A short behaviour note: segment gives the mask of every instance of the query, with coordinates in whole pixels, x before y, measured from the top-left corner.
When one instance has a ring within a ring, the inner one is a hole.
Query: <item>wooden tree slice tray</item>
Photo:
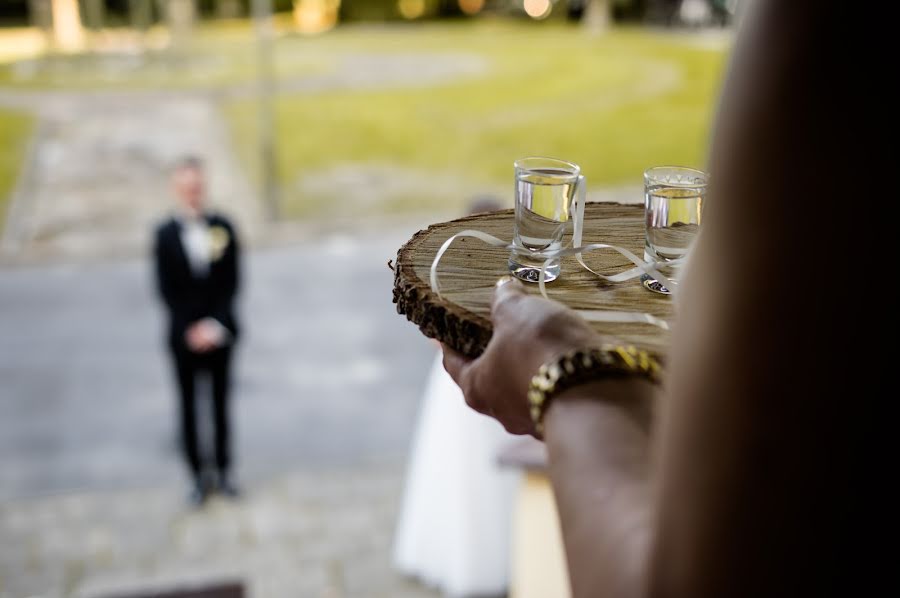
[[[514,220],[513,210],[503,210],[459,219],[434,225],[416,234],[399,250],[394,268],[395,277],[393,299],[398,311],[418,326],[423,333],[470,357],[476,357],[483,351],[491,336],[490,306],[496,281],[507,273],[508,250],[492,247],[474,238],[458,238],[443,257],[438,268],[442,297],[432,291],[429,282],[430,267],[439,248],[449,237],[463,230],[475,229],[507,241],[512,239]],[[637,279],[621,283],[609,283],[582,268],[573,257],[562,258],[562,275],[547,286],[549,296],[575,309],[594,309],[645,312],[671,321],[674,313],[671,297],[650,292],[643,288]],[[644,206],[607,203],[587,203],[585,213],[584,244],[603,242],[626,248],[638,255],[643,255],[644,237]],[[665,355],[669,340],[669,332],[649,324],[591,322],[592,326],[600,333]],[[585,261],[598,272],[610,276],[634,265],[614,251],[599,251],[585,255]],[[537,284],[525,284],[529,292],[539,296]]]

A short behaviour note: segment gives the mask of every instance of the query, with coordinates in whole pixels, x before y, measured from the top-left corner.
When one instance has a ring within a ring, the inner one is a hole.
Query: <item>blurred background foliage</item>
[[[218,104],[233,134],[234,147],[252,180],[274,179],[282,214],[289,217],[363,216],[413,211],[459,212],[475,193],[504,194],[514,158],[532,154],[557,155],[581,163],[594,189],[638,185],[642,169],[652,164],[704,165],[710,118],[728,43],[672,26],[677,3],[648,0],[594,0],[614,26],[591,26],[587,0],[272,0],[271,41],[262,46],[252,19],[254,0],[203,0],[195,3],[185,36],[172,23],[176,3],[190,0],[81,0],[78,6],[86,37],[79,51],[62,51],[50,42],[31,54],[22,50],[40,28],[5,27],[0,42],[0,88],[67,91],[106,90],[207,92]],[[0,195],[8,196],[31,124],[29,115],[7,111],[0,114],[5,143],[0,153]],[[45,0],[0,0],[0,14],[7,25],[39,24]],[[725,3],[709,2],[706,26],[721,26],[730,14]],[[258,99],[262,59],[272,67],[271,98]],[[270,110],[271,131],[261,131],[260,110]],[[268,136],[272,150],[260,152],[260,140]]]

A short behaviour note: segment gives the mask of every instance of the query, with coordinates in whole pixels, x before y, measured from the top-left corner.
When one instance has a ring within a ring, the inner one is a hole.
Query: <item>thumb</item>
[[[523,284],[518,280],[510,276],[504,276],[497,281],[492,303],[491,310],[492,321],[503,316],[503,313],[507,311],[511,305],[527,295]]]
[[[443,364],[445,369],[457,384],[462,388],[462,380],[465,368],[473,361],[447,346],[441,343],[441,347],[443,351]]]

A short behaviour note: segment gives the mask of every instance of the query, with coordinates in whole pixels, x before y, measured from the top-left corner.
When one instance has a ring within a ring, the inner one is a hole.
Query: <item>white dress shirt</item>
[[[208,221],[202,216],[194,216],[180,215],[178,219],[180,226],[180,240],[192,272],[195,277],[205,277],[209,275],[211,259],[211,247]],[[208,317],[201,320],[209,329],[216,339],[216,346],[226,346],[231,340],[231,333],[223,324],[214,318]]]
[[[202,217],[180,217],[180,239],[193,274],[197,277],[204,277],[208,275],[210,264],[210,250],[209,227],[206,219]]]

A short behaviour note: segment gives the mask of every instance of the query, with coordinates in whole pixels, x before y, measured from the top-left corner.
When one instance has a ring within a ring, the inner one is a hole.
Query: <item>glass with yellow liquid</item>
[[[704,172],[690,168],[665,166],[648,169],[644,175],[646,233],[644,259],[655,263],[662,273],[669,278],[670,283],[677,284],[678,272],[666,267],[667,263],[686,258],[700,228],[702,217],[703,198],[706,194],[709,176]],[[673,291],[648,275],[643,275],[642,282],[646,289],[663,294],[669,294]]]
[[[512,249],[508,263],[510,273],[522,280],[529,282],[538,282],[542,266],[554,251],[562,249],[564,236],[576,216],[576,195],[583,191],[585,182],[578,165],[553,158],[531,157],[515,161],[515,224]],[[553,281],[560,276],[560,259],[555,257],[546,268],[545,281]]]

